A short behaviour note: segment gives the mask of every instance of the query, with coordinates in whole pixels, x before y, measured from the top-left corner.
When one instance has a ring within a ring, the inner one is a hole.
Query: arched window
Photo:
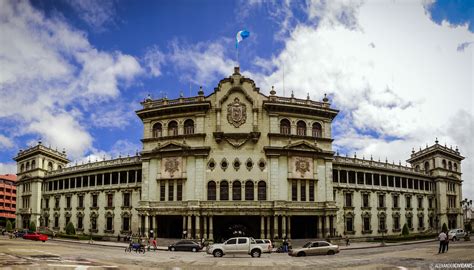
[[[24,164],[21,164],[20,168],[20,172],[23,172],[24,170],[24,166],[25,168]]]
[[[214,181],[210,181],[208,184],[208,193],[207,197],[208,197],[207,199],[211,201],[217,200],[216,199],[216,183]]]
[[[280,122],[280,133],[283,134],[287,135],[291,134],[291,128],[290,121],[286,119],[282,119]]]
[[[184,134],[194,134],[194,121],[190,119],[187,119],[184,123]]]
[[[229,200],[229,185],[227,181],[222,181],[220,184],[220,200]]]
[[[313,122],[312,129],[312,136],[315,137],[322,137],[322,127],[320,123],[316,122],[314,124]]]
[[[258,186],[258,199],[259,201],[266,200],[266,183],[263,181],[259,181]]]
[[[60,165],[58,165],[58,170],[61,170],[62,168],[62,166]]]
[[[48,171],[52,171],[53,170],[53,166],[52,162],[48,162],[48,166],[47,169]]]
[[[26,164],[26,169],[27,171],[30,170],[30,164],[28,161]]]
[[[245,182],[245,200],[253,200],[254,198],[254,186],[253,181],[249,180]]]
[[[452,171],[452,164],[450,160],[448,163],[448,170]]]
[[[169,121],[168,128],[168,136],[174,136],[178,135],[178,125],[176,121],[171,121],[170,123]]]
[[[35,161],[34,159],[31,163],[31,169],[35,169],[36,165]]]
[[[458,171],[458,168],[457,163],[454,163],[454,171]]]
[[[236,180],[237,181],[233,181],[232,188],[232,200],[241,200],[241,185],[240,181]]]
[[[297,135],[302,136],[306,136],[306,124],[305,122],[300,120],[300,121],[297,122]]]
[[[420,166],[418,165],[415,166],[415,170],[417,173],[420,169]]]
[[[447,166],[446,165],[446,160],[443,159],[442,161],[442,165],[445,170]]]
[[[425,162],[424,165],[424,169],[426,174],[430,173],[429,172],[429,162]]]
[[[162,124],[160,123],[155,123],[153,126],[153,137],[155,138],[162,137],[162,130],[163,132]]]

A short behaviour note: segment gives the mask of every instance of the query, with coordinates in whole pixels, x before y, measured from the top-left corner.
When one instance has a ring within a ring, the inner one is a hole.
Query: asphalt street
[[[80,244],[51,241],[45,243],[19,239],[0,239],[0,269],[37,269],[41,268],[68,269],[129,269],[150,268],[179,270],[186,269],[313,269],[448,269],[446,263],[463,263],[474,266],[474,242],[459,241],[450,244],[448,253],[442,254],[437,254],[438,246],[437,242],[423,243],[411,245],[383,247],[352,250],[343,250],[338,254],[333,256],[291,257],[286,254],[275,253],[269,254],[263,254],[261,258],[252,258],[248,255],[228,256],[221,258],[216,258],[203,252],[194,253],[190,252],[151,251],[144,254],[126,253],[123,248]],[[474,267],[468,267],[467,269],[474,269]]]

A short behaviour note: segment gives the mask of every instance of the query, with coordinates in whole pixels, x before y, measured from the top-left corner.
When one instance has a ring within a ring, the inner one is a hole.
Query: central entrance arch
[[[256,238],[260,238],[260,216],[214,216],[214,237],[215,241],[219,242],[224,241],[230,238],[240,236],[244,236]]]

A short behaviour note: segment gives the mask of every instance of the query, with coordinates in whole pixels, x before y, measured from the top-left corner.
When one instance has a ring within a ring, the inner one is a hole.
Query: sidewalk
[[[50,238],[47,240],[52,241],[63,242],[68,243],[72,243],[84,245],[90,245],[103,246],[117,248],[124,249],[129,246],[129,244],[125,242],[104,241],[93,241],[93,244],[89,243],[89,240],[74,240],[68,239],[56,238],[52,239]],[[168,250],[168,246],[157,246],[157,250]]]

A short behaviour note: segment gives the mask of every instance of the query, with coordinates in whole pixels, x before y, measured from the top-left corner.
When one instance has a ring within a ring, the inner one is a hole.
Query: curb
[[[421,240],[423,241],[409,242],[393,243],[385,244],[385,246],[376,245],[372,246],[359,247],[355,247],[343,248],[340,249],[341,251],[346,250],[355,250],[362,249],[379,248],[397,246],[410,245],[424,243],[435,242],[439,240]]]

